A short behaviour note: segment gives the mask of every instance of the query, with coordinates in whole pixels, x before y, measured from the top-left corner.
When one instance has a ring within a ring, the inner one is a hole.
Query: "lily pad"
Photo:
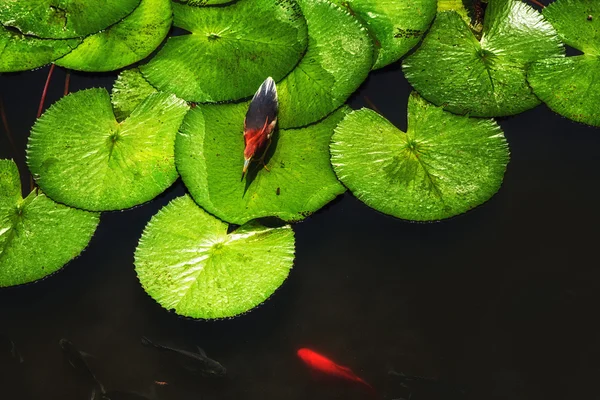
[[[57,271],[83,251],[93,235],[99,222],[99,214],[75,209],[56,203],[37,190],[32,192],[23,200],[21,193],[19,174],[15,162],[8,160],[0,160],[0,287],[14,286],[32,282],[43,278]]]
[[[109,94],[103,89],[88,89],[68,95],[56,103],[38,119],[31,132],[28,147],[28,164],[40,187],[54,200],[74,207],[95,211],[104,211],[128,208],[149,201],[169,187],[178,177],[174,161],[174,144],[177,131],[188,109],[184,102],[173,95],[158,92],[146,98],[127,119],[120,123],[116,121],[111,105]]]
[[[187,4],[189,6],[198,6],[196,7],[204,6],[219,5],[231,3],[237,0],[188,0],[186,1],[184,0],[180,2]]]
[[[19,29],[23,34],[35,36],[42,38],[51,38],[60,39],[82,37],[98,32],[123,19],[139,5],[140,0],[27,0],[23,1],[5,0],[0,2],[0,23],[6,26],[10,26]]]
[[[137,67],[132,69],[123,71],[119,75],[113,86],[111,94],[111,99],[114,111],[118,121],[121,121],[128,117],[139,104],[150,95],[158,92],[142,75]]]
[[[133,12],[118,23],[103,31],[88,37],[73,51],[55,62],[58,66],[81,71],[110,71],[119,69],[139,61],[147,57],[160,45],[167,35],[171,27],[172,17],[171,0],[142,0],[140,4]]]
[[[350,12],[366,24],[373,36],[378,53],[376,62],[373,69],[381,68],[398,60],[414,47],[420,40],[435,17],[437,8],[437,0],[413,0],[409,1],[387,0],[334,0],[335,3],[347,8]]]
[[[227,7],[193,7],[174,3],[174,25],[192,33],[169,38],[165,45],[149,63],[139,67],[147,80],[159,90],[172,93],[185,100],[199,102],[214,102],[235,100],[251,96],[265,79],[270,76],[277,81],[290,72],[300,59],[307,46],[307,29],[306,22],[295,0],[241,0]]]
[[[485,202],[499,190],[509,158],[509,150],[501,129],[493,120],[476,119],[452,114],[432,105],[413,93],[408,102],[408,133],[401,132],[382,116],[366,108],[349,114],[336,128],[331,142],[331,158],[334,169],[342,182],[352,191],[355,196],[369,206],[384,213],[407,220],[428,221],[443,219],[463,213]]]
[[[295,246],[294,233],[290,226],[269,228],[254,222],[247,224],[228,234],[228,225],[211,216],[196,205],[192,199],[187,195],[174,200],[153,217],[145,229],[135,254],[136,272],[145,291],[163,307],[186,317],[209,319],[232,317],[245,312],[264,302],[286,279],[293,265]]]
[[[425,99],[454,113],[485,117],[507,116],[519,113],[534,107],[540,103],[539,99],[534,95],[526,80],[526,72],[528,65],[537,60],[563,56],[564,49],[553,27],[534,9],[519,0],[490,0],[485,17],[482,36],[479,40],[456,11],[439,12],[422,44],[416,52],[404,60],[403,68],[407,79]]]
[[[309,214],[319,209],[345,191],[335,176],[330,164],[328,146],[334,128],[348,110],[343,108],[320,123],[302,129],[280,130],[275,133],[266,160],[268,170],[258,163],[253,163],[245,180],[240,180],[244,159],[243,122],[249,103],[242,104],[202,105],[190,111],[183,124],[176,141],[176,164],[184,182],[197,203],[209,212],[226,221],[237,224],[242,224],[256,218],[274,216],[286,221],[299,221]]]
[[[373,56],[374,48],[367,29],[345,10],[326,0],[298,0],[308,23],[309,41],[307,52],[296,68],[278,85],[278,91],[280,103],[279,124],[281,128],[293,128],[307,125],[321,119],[340,107],[367,77],[374,61]]]
[[[0,25],[0,72],[12,72],[29,70],[41,67],[68,53],[76,47],[81,41],[77,39],[59,40],[43,39],[22,35],[21,33],[12,31]]]
[[[594,0],[557,0],[543,10],[543,14],[556,29],[560,37],[566,44],[579,50],[585,54],[579,56],[547,59],[533,64],[529,71],[528,79],[536,95],[554,111],[570,119],[591,125],[600,126],[600,82],[598,78],[600,74],[600,4]]]

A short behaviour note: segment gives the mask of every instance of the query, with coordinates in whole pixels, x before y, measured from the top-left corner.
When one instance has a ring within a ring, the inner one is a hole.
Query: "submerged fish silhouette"
[[[226,368],[218,362],[208,357],[204,351],[199,347],[197,347],[198,352],[192,352],[171,347],[153,342],[146,337],[142,337],[141,341],[143,345],[151,346],[164,351],[167,351],[177,356],[183,363],[186,368],[190,371],[199,373],[205,376],[222,377],[226,375]]]
[[[89,366],[85,358],[88,354],[83,352],[76,348],[74,344],[68,340],[63,338],[58,342],[70,365],[80,373],[84,378],[88,380],[92,387],[91,400],[100,399],[106,392],[104,386],[97,378]]]
[[[2,344],[3,352],[5,351],[4,348],[8,351],[8,353],[13,360],[20,364],[24,362],[24,360],[21,354],[15,344],[11,339],[6,336],[2,334],[0,334],[0,341]]]

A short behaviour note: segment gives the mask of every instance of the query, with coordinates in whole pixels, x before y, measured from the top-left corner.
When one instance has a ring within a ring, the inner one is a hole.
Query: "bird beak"
[[[248,158],[246,160],[245,158],[242,174],[242,181],[246,174],[251,160],[252,159]]]

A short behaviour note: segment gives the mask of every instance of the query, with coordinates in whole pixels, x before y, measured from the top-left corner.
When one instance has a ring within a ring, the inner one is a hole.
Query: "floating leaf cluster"
[[[181,177],[190,194],[174,200],[149,221],[135,253],[136,272],[143,287],[161,306],[188,317],[209,319],[236,316],[262,303],[284,282],[294,264],[295,242],[291,223],[301,221],[349,189],[357,198],[376,210],[407,220],[434,221],[459,215],[487,201],[499,190],[509,158],[508,145],[497,123],[488,118],[518,114],[544,101],[557,112],[578,121],[600,126],[600,91],[596,90],[600,34],[596,0],[558,0],[540,13],[521,0],[489,0],[485,15],[464,7],[462,0],[255,0],[86,0],[34,0],[23,2],[0,0],[0,72],[26,71],[51,63],[65,68],[91,72],[121,70],[110,95],[105,89],[88,89],[65,96],[43,114],[31,130],[26,161],[38,187],[22,200],[15,163],[0,161],[0,287],[32,282],[57,270],[83,250],[98,224],[98,212],[129,208],[152,200]],[[402,59],[403,71],[416,91],[409,98],[407,132],[402,132],[373,110],[351,110],[344,104],[373,71]],[[252,94],[269,75],[277,82],[279,101],[278,128],[262,165],[254,165],[242,181],[244,117]],[[563,42],[584,52],[580,57],[565,57]],[[277,226],[265,226],[265,217],[275,217],[283,222]]]

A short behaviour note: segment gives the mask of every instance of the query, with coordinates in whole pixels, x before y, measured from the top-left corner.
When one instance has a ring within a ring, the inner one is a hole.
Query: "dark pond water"
[[[213,322],[186,320],[164,311],[142,291],[133,269],[133,253],[146,222],[163,206],[186,191],[180,181],[153,202],[129,211],[103,214],[101,224],[88,249],[61,272],[37,284],[0,291],[0,332],[14,340],[25,362],[17,365],[4,343],[0,343],[0,399],[89,399],[91,386],[67,364],[57,343],[64,337],[89,354],[89,365],[108,389],[154,394],[156,399],[291,399],[373,399],[360,385],[313,378],[296,356],[297,348],[308,347],[324,353],[353,370],[377,389],[379,399],[435,400],[440,399],[554,399],[599,398],[597,383],[600,372],[600,334],[597,312],[600,301],[600,270],[598,261],[600,130],[572,123],[542,106],[520,115],[499,120],[511,146],[512,157],[502,189],[490,202],[460,217],[434,224],[407,223],[375,212],[347,194],[295,227],[298,257],[288,281],[261,307],[236,319]],[[0,92],[22,157],[48,68],[34,72],[0,76]],[[359,108],[368,101],[401,129],[406,128],[406,107],[410,88],[397,65],[372,74],[350,103]],[[187,374],[162,354],[139,344],[142,335],[183,347],[199,345],[228,368],[226,379],[213,380]],[[111,85],[116,75],[73,75],[71,90]],[[49,104],[61,96],[65,73],[57,68],[49,95]],[[444,384],[408,382],[390,372],[432,377]],[[0,158],[13,157],[4,134],[0,135]]]

